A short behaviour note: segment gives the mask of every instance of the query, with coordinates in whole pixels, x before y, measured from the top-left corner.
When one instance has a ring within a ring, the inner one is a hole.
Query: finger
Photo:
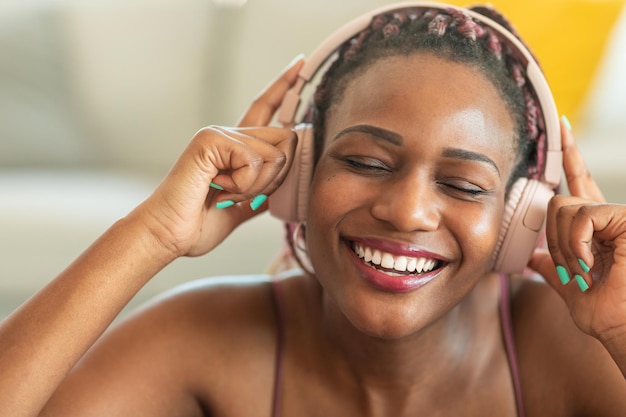
[[[282,182],[286,176],[293,160],[293,156],[295,151],[297,140],[296,134],[293,130],[282,128],[274,128],[263,127],[263,128],[223,129],[235,138],[239,139],[252,149],[263,158],[263,165],[255,182],[253,189],[248,192],[257,194],[260,192],[269,193],[273,192]]]
[[[567,205],[559,207],[556,211],[554,224],[556,228],[548,242],[548,247],[556,267],[561,274],[560,278],[564,278],[561,268],[565,268],[570,276],[574,273],[572,266],[575,259],[571,245],[571,226],[576,213],[576,207]]]
[[[569,290],[568,285],[571,281],[571,278],[563,276],[562,270],[558,269],[554,262],[550,253],[545,249],[536,249],[532,255],[527,266],[531,269],[539,274],[563,299],[567,301],[567,294]]]
[[[557,217],[560,209],[562,207],[566,204],[566,197],[561,195],[556,195],[551,198],[548,204],[546,215],[545,237],[546,245],[553,259],[558,256],[560,256],[559,235],[559,222]]]
[[[615,217],[614,206],[584,203],[580,204],[562,205],[556,209],[555,219],[550,226],[549,248],[561,282],[565,284],[571,279],[575,281],[579,289],[584,292],[590,289],[594,284],[590,271],[594,264],[594,257],[591,247],[593,237],[613,241],[620,234],[619,230],[624,230],[623,225],[613,226]],[[563,197],[562,201],[571,201],[571,198]]]
[[[605,202],[604,197],[597,184],[593,179],[579,150],[575,143],[572,133],[567,123],[561,118],[561,133],[563,156],[563,165],[566,181],[571,195],[599,202]]]
[[[572,235],[572,240],[573,250],[581,260],[581,267],[585,272],[594,266],[595,262],[594,256],[593,245],[600,245],[613,248],[613,258],[615,259],[624,257],[626,246],[626,206],[615,204],[592,204],[581,206],[574,221]]]
[[[231,208],[227,210],[228,214],[233,216],[231,219],[234,228],[236,226],[253,217],[266,211],[268,207],[267,201],[260,206],[259,208],[253,209],[250,204],[245,203],[237,204]]]
[[[595,263],[595,257],[591,247],[595,236],[597,241],[599,234],[603,236],[598,240],[606,239],[612,241],[617,236],[613,230],[612,223],[614,218],[610,208],[612,206],[597,204],[586,204],[578,206],[574,217],[571,223],[569,235],[569,244],[572,255],[570,259],[570,269],[574,272],[574,277],[581,291],[585,292],[591,288],[595,283],[591,271]]]
[[[558,287],[557,282],[564,286],[571,282],[573,277],[572,260],[574,256],[569,243],[569,232],[570,226],[576,212],[570,208],[567,203],[571,201],[571,197],[557,195],[551,199],[548,205],[546,228],[546,242],[554,267],[552,274],[553,280],[553,286]],[[535,269],[543,275],[547,273],[545,269],[540,271]],[[533,269],[537,267],[536,264]]]
[[[201,167],[209,167],[216,171],[210,178],[211,184],[220,191],[220,200],[224,199],[224,190],[238,194],[250,188],[255,181],[263,165],[264,156],[239,138],[238,135],[227,129],[216,126],[210,126],[201,130],[196,136],[196,150],[194,155],[199,161],[197,165]]]
[[[244,127],[257,126],[265,126],[269,124],[276,111],[280,106],[287,91],[295,84],[299,72],[304,62],[304,58],[300,55],[293,60],[280,75],[265,88],[257,98],[255,98],[251,106],[238,123],[238,126]]]
[[[231,231],[244,222],[255,216],[264,212],[267,208],[263,206],[257,210],[253,210],[248,204],[235,204],[226,210],[220,210],[213,216],[206,216],[200,229],[202,236],[201,241],[210,240],[213,235],[217,223],[221,229],[225,229]],[[199,245],[188,252],[187,256],[197,256],[205,254],[207,250],[206,246]]]
[[[240,151],[244,159],[240,162],[233,156],[228,156],[231,163],[231,168],[217,175],[213,180],[225,189],[219,200],[231,200],[235,202],[249,200],[261,194],[267,195],[273,192],[282,182],[287,173],[295,152],[296,138],[295,132],[288,129],[276,128],[232,129],[220,127],[214,127],[225,136],[232,138],[241,147]],[[247,169],[249,165],[254,165],[254,169]],[[255,178],[249,178],[252,174]]]
[[[581,274],[587,274],[594,264],[594,257],[591,249],[591,245],[595,231],[598,227],[602,229],[606,227],[606,222],[599,219],[594,220],[595,211],[594,206],[581,206],[578,211],[572,223],[571,240],[572,251],[577,258],[579,264],[577,269],[579,269]]]
[[[277,166],[282,166],[277,174],[273,176],[271,183],[266,184],[265,191],[268,194],[272,193],[280,186],[290,170],[293,161],[298,139],[297,135],[294,130],[283,128],[243,128],[241,131],[270,145],[280,152],[280,155],[284,155],[287,159],[283,160],[278,160]],[[277,159],[279,154],[275,153]]]

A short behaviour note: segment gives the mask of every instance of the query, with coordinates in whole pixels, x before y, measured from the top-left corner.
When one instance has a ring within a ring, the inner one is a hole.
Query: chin
[[[414,293],[388,293],[372,288],[361,286],[361,288],[348,290],[349,297],[342,297],[343,301],[336,305],[339,309],[341,314],[354,329],[360,333],[372,338],[384,340],[399,340],[416,335],[442,317],[449,310],[439,302],[433,302],[434,297],[422,297]]]

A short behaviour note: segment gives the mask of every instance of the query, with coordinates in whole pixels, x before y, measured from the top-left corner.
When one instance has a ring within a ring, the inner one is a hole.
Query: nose
[[[371,207],[371,212],[374,217],[393,225],[396,230],[405,232],[422,231],[432,231],[438,229],[441,218],[441,209],[434,181],[425,175],[416,174],[413,171],[382,186],[377,198]]]

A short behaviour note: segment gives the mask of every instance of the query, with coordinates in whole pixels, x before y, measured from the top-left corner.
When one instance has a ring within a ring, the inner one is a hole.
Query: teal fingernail
[[[589,272],[590,270],[589,266],[580,258],[578,258],[578,261],[584,272]]]
[[[570,282],[571,279],[569,274],[567,270],[562,266],[559,265],[556,267],[557,273],[562,284],[564,285]]]
[[[300,53],[294,57],[291,61],[288,66],[289,67],[293,66],[294,64],[300,60],[302,60],[305,56],[305,54],[301,53]]]
[[[253,209],[251,210],[256,210],[266,201],[267,197],[267,196],[263,194],[259,194],[261,195],[258,195],[251,201],[250,206]]]
[[[219,209],[223,209],[234,205],[235,203],[231,200],[226,200],[216,203],[216,208]]]
[[[588,290],[589,288],[589,286],[581,275],[576,274],[575,277],[574,277],[581,291],[584,292]]]
[[[210,187],[211,187],[218,190],[223,191],[224,189],[223,187],[219,185],[212,182],[210,183]]]
[[[564,123],[569,131],[573,130],[572,129],[571,123],[565,115],[563,115],[562,114],[561,119]]]

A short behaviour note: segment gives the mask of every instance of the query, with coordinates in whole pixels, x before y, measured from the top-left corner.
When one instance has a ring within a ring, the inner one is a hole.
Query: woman
[[[104,335],[104,331],[132,296],[158,271],[180,256],[199,256],[212,250],[238,225],[266,208],[265,200],[284,180],[293,161],[296,138],[291,128],[266,128],[304,63],[298,59],[254,101],[237,128],[209,127],[198,132],[162,184],[147,200],[113,226],[57,278],[2,323],[0,337],[0,416],[108,415],[194,416],[341,415],[520,415],[537,416],[622,415],[626,407],[626,254],[626,208],[607,204],[587,172],[565,123],[562,127],[563,166],[571,196],[556,196],[549,201],[546,239],[551,254],[538,250],[527,264],[551,285],[515,276],[503,280],[492,266],[509,195],[518,178],[540,174],[544,165],[541,109],[524,85],[527,76],[506,49],[484,26],[460,10],[400,10],[374,19],[368,29],[346,43],[318,87],[312,112],[317,151],[304,222],[295,229],[295,244],[311,263],[278,276],[193,283],[159,298]],[[493,11],[477,9],[499,20]]]

